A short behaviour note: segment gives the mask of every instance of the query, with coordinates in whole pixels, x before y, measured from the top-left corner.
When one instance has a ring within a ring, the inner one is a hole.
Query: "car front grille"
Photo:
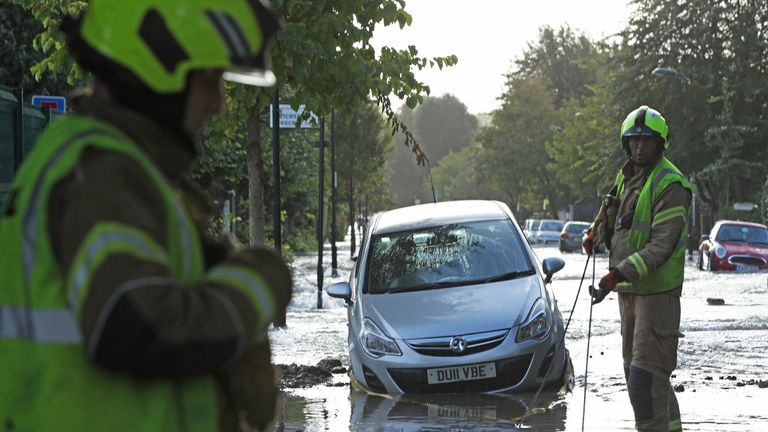
[[[766,260],[760,257],[751,256],[747,255],[734,255],[728,258],[731,264],[738,264],[754,266],[761,267],[766,264]]]
[[[514,386],[522,380],[529,367],[532,358],[532,354],[525,355],[496,361],[495,365],[497,377],[479,380],[436,384],[427,384],[427,368],[396,368],[388,369],[389,374],[401,390],[406,393],[465,393],[494,391]]]
[[[469,355],[491,349],[501,344],[505,338],[509,331],[508,329],[450,337],[427,338],[421,339],[410,339],[405,341],[413,350],[423,355],[446,357]],[[466,348],[462,351],[456,351],[451,349],[451,341],[455,338],[462,338],[466,343]]]

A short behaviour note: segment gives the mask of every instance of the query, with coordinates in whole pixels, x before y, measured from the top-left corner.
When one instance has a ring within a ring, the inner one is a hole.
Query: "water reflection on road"
[[[686,430],[709,431],[737,431],[768,430],[768,389],[758,387],[754,382],[768,379],[768,274],[707,273],[698,271],[690,261],[687,266],[683,293],[681,330],[687,336],[681,340],[677,370],[672,380],[679,390],[678,394]],[[282,413],[275,429],[287,431],[412,431],[516,430],[516,422],[531,406],[533,394],[497,395],[426,395],[395,398],[374,395],[349,387],[349,376],[335,376],[333,385],[286,390]],[[294,264],[295,296],[288,313],[288,329],[270,331],[275,363],[315,364],[321,358],[338,358],[348,366],[346,311],[344,303],[323,294],[324,308],[317,311],[316,256],[297,257]],[[587,382],[585,430],[634,431],[633,417],[624,382],[620,349],[619,320],[616,297],[614,293],[593,309],[592,334]],[[576,387],[573,393],[561,395],[546,392],[536,404],[537,412],[526,420],[523,429],[549,431],[581,431],[584,397],[586,345],[590,309],[586,287],[591,281],[591,263],[586,281],[579,294],[566,340],[575,367]],[[555,277],[552,286],[563,316],[567,319],[576,298],[580,279],[586,263],[586,256],[578,254],[562,254],[554,247],[534,249],[539,259],[559,255],[567,264]],[[339,251],[339,278],[326,278],[325,285],[347,279],[351,265],[348,250]],[[600,278],[607,268],[607,257],[601,255],[596,262],[596,278]],[[708,306],[706,298],[723,298],[725,305]],[[326,257],[326,275],[330,274],[330,257]]]

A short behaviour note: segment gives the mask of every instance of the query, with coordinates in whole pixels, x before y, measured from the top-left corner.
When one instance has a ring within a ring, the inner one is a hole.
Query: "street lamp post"
[[[685,84],[682,94],[683,101],[682,114],[683,119],[682,124],[687,127],[687,117],[686,113],[687,103],[687,98],[686,89],[690,86],[691,82],[690,78],[683,73],[672,67],[657,67],[650,72],[656,76],[676,78]],[[694,244],[694,240],[700,236],[695,233],[697,226],[694,213],[696,206],[695,203],[695,193],[692,196],[692,207],[694,210],[691,214],[692,218],[690,223],[691,227],[687,241],[688,251],[688,259],[691,261]],[[681,165],[687,165],[686,173],[693,169],[689,164],[688,143],[682,143],[681,148],[682,158]]]

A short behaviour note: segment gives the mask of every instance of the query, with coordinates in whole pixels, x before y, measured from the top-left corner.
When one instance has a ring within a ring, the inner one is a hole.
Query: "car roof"
[[[590,222],[578,221],[569,221],[564,224],[568,225],[581,224],[586,225],[590,225]]]
[[[716,222],[717,227],[718,226],[725,224],[740,225],[756,227],[763,228],[768,228],[766,225],[761,224],[753,222],[744,221],[730,220],[720,220]]]
[[[448,201],[410,206],[379,213],[374,228],[374,234],[393,232],[436,226],[451,223],[474,221],[509,219],[509,216],[505,210],[505,205],[497,201],[483,200],[465,200],[461,201]]]

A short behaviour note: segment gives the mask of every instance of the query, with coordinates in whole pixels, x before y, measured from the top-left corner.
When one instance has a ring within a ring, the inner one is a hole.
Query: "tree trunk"
[[[248,170],[249,186],[249,242],[250,246],[264,245],[265,240],[264,195],[264,187],[266,183],[266,174],[264,168],[263,152],[260,145],[261,127],[259,115],[259,111],[260,104],[258,100],[248,111],[248,115],[246,121],[246,153]]]

